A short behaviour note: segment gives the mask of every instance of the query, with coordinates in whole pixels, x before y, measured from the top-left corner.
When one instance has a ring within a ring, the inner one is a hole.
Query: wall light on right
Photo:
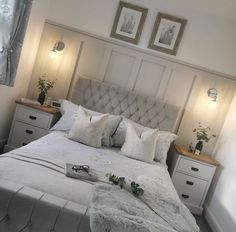
[[[216,88],[209,88],[207,92],[208,95],[211,99],[211,107],[214,108],[217,106],[217,102],[218,92]]]

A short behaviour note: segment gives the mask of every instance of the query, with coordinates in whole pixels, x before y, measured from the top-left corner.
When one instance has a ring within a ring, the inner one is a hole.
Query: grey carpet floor
[[[200,232],[212,232],[212,231],[209,226],[204,217],[203,216],[199,216],[195,215],[194,216],[200,229]]]

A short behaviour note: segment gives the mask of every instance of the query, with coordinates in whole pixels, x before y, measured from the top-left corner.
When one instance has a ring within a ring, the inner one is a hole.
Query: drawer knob
[[[182,194],[182,197],[186,199],[190,198],[189,197],[188,195]]]
[[[27,145],[28,144],[23,142],[22,145],[23,146]]]
[[[38,118],[36,117],[31,115],[28,117],[32,120],[36,120]]]
[[[191,170],[197,172],[199,171],[199,169],[194,167],[192,167]]]
[[[28,134],[33,134],[33,131],[32,130],[28,130],[28,129],[24,131]]]
[[[194,182],[188,181],[187,181],[186,182],[187,185],[192,185],[190,186],[194,185]]]

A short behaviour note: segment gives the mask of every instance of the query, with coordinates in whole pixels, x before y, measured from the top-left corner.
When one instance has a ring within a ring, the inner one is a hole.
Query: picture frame
[[[148,11],[148,9],[135,5],[125,2],[121,1],[119,4],[116,15],[114,21],[110,36],[114,38],[122,40],[130,43],[137,44],[138,44],[144,25]]]
[[[162,13],[158,13],[150,40],[148,48],[172,55],[176,55],[181,40],[187,23],[186,19],[179,18],[168,14]]]

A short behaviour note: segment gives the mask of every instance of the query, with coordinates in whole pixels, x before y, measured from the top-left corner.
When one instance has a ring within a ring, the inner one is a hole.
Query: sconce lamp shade
[[[65,47],[65,46],[64,42],[60,41],[56,42],[58,43],[54,43],[56,44],[54,45],[53,50],[60,51],[62,51]]]
[[[61,41],[57,41],[59,42],[56,42],[53,48],[50,52],[50,56],[51,58],[55,58],[56,57],[56,53],[59,51],[60,51],[64,50],[65,46],[65,43]]]
[[[209,97],[210,97],[212,101],[216,102],[217,100],[218,92],[216,88],[212,88],[208,89],[207,93]]]

